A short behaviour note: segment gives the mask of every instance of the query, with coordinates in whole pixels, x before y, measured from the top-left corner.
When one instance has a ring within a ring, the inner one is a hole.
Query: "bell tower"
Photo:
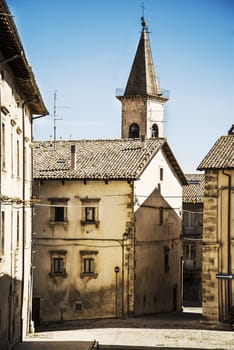
[[[164,96],[160,88],[158,80],[155,72],[150,45],[148,27],[144,17],[141,17],[141,22],[142,28],[140,38],[126,87],[122,96],[116,96],[122,102],[122,138],[147,138],[164,137],[164,104],[168,101],[168,97]]]

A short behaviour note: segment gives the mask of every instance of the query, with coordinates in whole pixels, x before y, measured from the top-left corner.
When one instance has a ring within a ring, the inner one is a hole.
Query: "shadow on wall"
[[[7,275],[3,275],[5,276],[0,277],[0,337],[0,349],[7,349],[20,340],[21,336],[21,301],[22,281],[14,279]]]

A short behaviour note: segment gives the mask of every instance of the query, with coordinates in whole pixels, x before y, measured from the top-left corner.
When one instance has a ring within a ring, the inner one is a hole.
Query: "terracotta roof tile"
[[[199,165],[198,170],[211,169],[233,169],[234,167],[234,135],[233,134],[226,136],[222,136],[218,139],[214,145]]]
[[[91,140],[69,141],[56,141],[56,146],[54,150],[54,144],[48,141],[39,142],[35,142],[33,151],[34,159],[34,178],[57,178],[96,179],[134,179],[138,177],[151,159],[156,154],[166,141],[161,138],[143,141],[139,140]],[[76,169],[72,169],[71,156],[71,146],[75,145],[76,165]]]
[[[186,203],[203,203],[204,197],[204,178],[205,180],[204,174],[185,174],[186,180],[187,178],[188,185],[183,186],[183,202]]]
[[[173,168],[178,179],[183,184],[187,184],[186,179],[165,138],[156,138],[142,141],[138,139],[95,140],[63,141],[56,141],[55,148],[53,142],[47,141],[35,142],[33,150],[33,177],[39,179],[93,179],[97,180],[110,179],[137,179],[141,174],[158,151],[162,149],[165,155]],[[72,164],[72,157],[71,146],[75,146],[75,168]]]

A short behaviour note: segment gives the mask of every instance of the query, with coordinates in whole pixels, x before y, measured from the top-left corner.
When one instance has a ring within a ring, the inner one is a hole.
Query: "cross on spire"
[[[141,24],[144,30],[145,28],[147,31],[147,22],[145,20],[144,15],[145,9],[144,2],[143,0],[141,5],[142,11]]]
[[[144,19],[144,11],[145,9],[144,2],[143,0],[141,5],[142,11],[142,16]]]

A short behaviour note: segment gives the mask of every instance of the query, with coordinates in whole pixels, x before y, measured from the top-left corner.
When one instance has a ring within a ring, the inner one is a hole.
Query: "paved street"
[[[29,350],[47,349],[86,350],[95,348],[97,340],[100,350],[119,349],[125,349],[129,347],[140,349],[153,347],[159,349],[188,349],[192,350],[199,349],[214,349],[218,350],[227,349],[234,349],[234,333],[229,325],[218,324],[214,325],[208,325],[202,322],[201,310],[196,308],[192,309],[186,308],[183,313],[172,313],[125,319],[98,320],[51,324],[46,327],[39,329],[34,336],[28,337],[24,343],[17,346],[14,350]]]

